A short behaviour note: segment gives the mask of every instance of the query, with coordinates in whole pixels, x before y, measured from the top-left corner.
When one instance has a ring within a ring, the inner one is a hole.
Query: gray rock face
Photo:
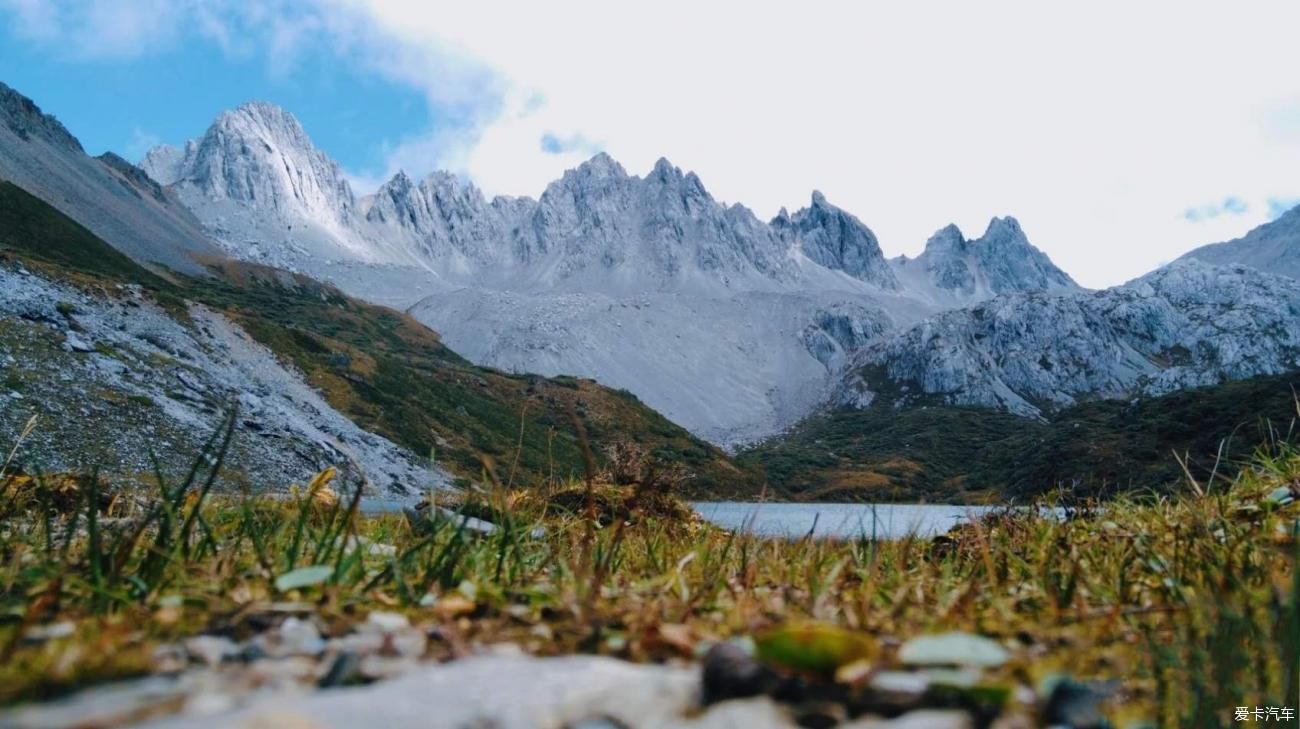
[[[161,147],[150,151],[140,165],[159,183],[170,185],[184,203],[202,219],[206,227],[236,255],[251,253],[243,248],[251,241],[287,245],[304,255],[351,258],[374,261],[387,260],[382,251],[356,236],[357,201],[338,164],[316,149],[297,119],[278,106],[256,101],[222,113],[199,140],[187,143],[183,149]],[[271,250],[269,259],[259,251],[243,256],[278,263],[281,259]]]
[[[1218,267],[1185,260],[1119,287],[1099,292],[1059,296],[1024,294],[1002,296],[973,307],[941,313],[862,351],[855,362],[857,367],[838,395],[843,403],[861,401],[863,394],[886,395],[898,404],[935,399],[952,404],[995,407],[1031,417],[1085,399],[1151,395],[1258,375],[1279,373],[1300,367],[1300,282],[1242,267]]]
[[[5,374],[22,386],[22,397],[0,400],[0,432],[18,433],[28,418],[39,411],[42,423],[18,452],[18,461],[47,470],[86,471],[97,468],[119,473],[149,473],[151,452],[157,453],[167,474],[184,473],[235,401],[241,405],[231,458],[252,482],[268,489],[287,489],[292,483],[303,483],[323,467],[335,465],[345,477],[356,477],[358,467],[383,494],[424,491],[449,484],[449,475],[384,438],[365,431],[330,406],[305,380],[223,315],[197,305],[190,307],[186,322],[179,321],[131,287],[119,287],[110,294],[90,293],[36,274],[0,265],[0,321],[7,327],[0,349]]]
[[[1257,227],[1239,239],[1203,246],[1184,255],[1182,259],[1193,259],[1220,265],[1243,264],[1266,272],[1300,278],[1300,206],[1296,206],[1276,220]]]
[[[217,256],[220,250],[189,211],[162,192],[154,182],[113,154],[96,159],[85,154],[77,140],[54,118],[45,114],[30,100],[0,82],[0,180],[9,181],[56,208],[126,254],[143,263],[162,265],[191,274],[204,271],[195,257]]]
[[[184,163],[187,158],[192,158],[196,153],[197,144],[196,140],[190,140],[181,148],[163,145],[152,148],[140,162],[139,167],[160,185],[171,185],[179,181],[184,171]]]
[[[939,290],[953,293],[969,300],[977,300],[1001,294],[1024,292],[1064,293],[1082,290],[1067,274],[1054,265],[1044,253],[1030,244],[1019,224],[1013,217],[993,218],[984,235],[974,240],[967,240],[956,226],[949,225],[935,233],[929,240],[923,253],[914,260],[898,259],[895,265],[910,275],[922,274],[926,282]]]
[[[84,150],[77,139],[54,117],[45,113],[30,99],[20,94],[0,81],[0,125],[8,129],[21,140],[30,141],[35,138],[59,148],[67,152],[84,154]]]
[[[400,238],[419,258],[443,266],[458,262],[462,265],[492,265],[507,257],[510,241],[520,223],[536,205],[530,200],[517,201],[509,198],[497,198],[489,203],[478,189],[448,173],[436,172],[416,185],[403,171],[384,184],[371,200],[366,220]]]
[[[877,285],[886,290],[899,289],[899,283],[889,266],[874,234],[854,216],[828,203],[822,193],[814,191],[810,207],[801,210],[790,216],[783,210],[770,224],[788,240],[797,242],[800,250],[813,261],[829,269],[843,271],[851,276]]]
[[[233,256],[311,273],[363,298],[400,305],[443,334],[448,344],[474,361],[510,370],[585,376],[631,390],[672,419],[716,441],[727,443],[761,437],[796,421],[819,403],[852,349],[896,320],[909,321],[933,310],[924,302],[900,301],[896,280],[869,229],[819,196],[785,225],[766,225],[744,207],[716,202],[697,177],[661,159],[645,177],[631,175],[606,154],[598,154],[549,185],[538,199],[498,197],[490,200],[472,185],[440,172],[418,181],[399,173],[371,197],[356,200],[334,166],[314,147],[290,114],[258,104],[227,113],[186,150],[155,149],[143,163],[159,183],[169,183]],[[816,317],[839,306],[838,323]],[[412,298],[393,300],[393,291]]]
[[[628,175],[618,163],[602,153],[550,184],[540,198],[530,226],[522,228],[519,249],[525,262],[557,257],[562,276],[589,269],[627,269],[650,272],[643,284],[669,289],[697,272],[728,284],[728,274],[750,275],[777,280],[789,279],[794,274],[784,243],[742,206],[725,207],[716,202],[693,173],[685,174],[662,158],[644,179]]]

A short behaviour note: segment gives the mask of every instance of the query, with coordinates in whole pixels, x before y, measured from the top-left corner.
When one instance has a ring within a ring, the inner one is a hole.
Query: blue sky
[[[761,218],[806,205],[815,188],[872,227],[887,255],[917,254],[932,233],[951,222],[975,234],[994,216],[1016,215],[1032,241],[1084,285],[1105,286],[1129,279],[1200,244],[1238,237],[1300,197],[1300,43],[1300,4],[1293,0],[1250,0],[1228,7],[1217,0],[1098,0],[1070,5],[1027,0],[929,0],[912,4],[806,0],[795,13],[786,2],[667,0],[634,4],[581,0],[0,0],[0,78],[60,118],[93,154],[111,149],[136,160],[153,141],[176,143],[200,135],[219,111],[256,98],[293,111],[318,146],[341,163],[362,194],[401,168],[416,178],[442,168],[469,178],[487,193],[538,196],[547,184],[597,151],[606,151],[634,174],[646,174],[660,156],[697,175],[717,200],[747,205]]]
[[[297,116],[317,145],[355,174],[380,174],[385,169],[387,149],[434,124],[424,93],[364,70],[349,59],[320,48],[306,48],[285,67],[275,67],[260,48],[236,57],[205,38],[187,37],[164,53],[125,57],[94,58],[62,57],[36,42],[17,36],[14,26],[0,22],[0,79],[35,101],[42,109],[57,116],[93,155],[110,149],[135,162],[153,143],[179,144],[202,133],[219,112],[250,100],[268,100],[287,108]]]

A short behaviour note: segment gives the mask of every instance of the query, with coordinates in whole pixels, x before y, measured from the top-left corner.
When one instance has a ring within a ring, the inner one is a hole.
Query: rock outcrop
[[[973,307],[940,313],[861,351],[838,399],[846,403],[868,403],[883,395],[897,406],[935,401],[947,404],[993,407],[1028,416],[1088,399],[1157,395],[1180,389],[1300,369],[1300,282],[1242,267],[1218,267],[1194,261],[1181,261],[1114,289],[1069,295],[1017,294],[998,297]]]

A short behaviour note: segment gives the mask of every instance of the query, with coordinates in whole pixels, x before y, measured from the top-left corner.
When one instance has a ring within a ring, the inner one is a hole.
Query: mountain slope
[[[582,475],[584,460],[573,422],[582,421],[599,458],[602,446],[625,440],[640,442],[659,457],[686,465],[697,477],[688,487],[705,496],[733,496],[758,490],[753,478],[735,468],[723,454],[641,404],[635,397],[583,380],[516,376],[474,366],[445,347],[434,332],[398,312],[350,299],[336,289],[299,275],[232,261],[212,268],[209,276],[161,278],[143,269],[52,208],[9,183],[0,183],[0,251],[25,263],[56,288],[19,300],[6,287],[4,325],[23,325],[30,300],[42,313],[35,320],[47,329],[65,318],[54,313],[60,300],[76,301],[79,308],[108,311],[145,307],[150,318],[121,322],[138,342],[132,372],[151,382],[171,382],[183,405],[196,397],[203,416],[188,416],[192,432],[212,424],[217,394],[253,400],[259,413],[279,412],[287,407],[310,408],[330,423],[318,440],[330,444],[310,459],[313,464],[348,462],[345,452],[358,458],[377,485],[419,489],[447,479],[410,454],[434,452],[437,463],[458,477],[477,478],[487,468],[502,480],[524,486]],[[276,444],[280,451],[242,457],[268,479],[254,486],[286,486],[285,473],[267,467],[297,451],[280,438],[284,427],[247,426],[241,441]],[[74,389],[42,372],[51,346],[29,350],[25,347],[7,351],[48,398]],[[166,346],[164,356],[181,361],[177,375],[156,364],[148,337],[139,326],[181,343]],[[113,437],[149,444],[143,410],[122,421]],[[125,402],[142,393],[171,407],[171,396],[114,385]],[[119,347],[115,330],[96,327],[97,338],[88,343]],[[250,351],[234,368],[245,376],[228,375],[227,357]],[[369,455],[403,451],[400,461]],[[22,422],[5,420],[5,432],[15,432]],[[76,444],[50,439],[49,449]],[[86,354],[97,363],[109,354]],[[176,453],[189,455],[193,450],[177,446]],[[5,410],[16,419],[21,407]],[[94,294],[80,294],[69,282]]]
[[[5,375],[0,387],[0,432],[14,442],[31,416],[37,417],[35,430],[22,447],[22,461],[33,471],[102,470],[134,477],[152,473],[154,457],[168,478],[180,479],[233,406],[239,409],[235,436],[224,470],[225,485],[278,491],[306,480],[328,465],[338,466],[347,482],[363,474],[384,492],[417,492],[451,483],[450,475],[415,454],[357,426],[331,406],[294,371],[283,367],[272,352],[253,341],[227,314],[182,299],[173,283],[150,273],[76,223],[9,182],[0,182],[0,335],[0,357]]]
[[[1265,374],[1276,374],[1300,367],[1300,282],[1240,267],[1218,267],[1194,261],[1180,261],[1122,286],[1095,293],[1064,296],[1021,294],[999,297],[974,307],[942,313],[860,352],[855,371],[839,394],[840,401],[864,406],[881,396],[898,405],[933,403],[989,407],[1033,417],[1089,399],[1152,395]]]
[[[1271,273],[1300,278],[1300,206],[1296,206],[1276,220],[1254,228],[1244,236],[1230,241],[1203,246],[1184,255],[1182,259],[1193,259],[1215,264],[1240,264]]]
[[[54,118],[44,114],[28,99],[0,82],[0,180],[11,181],[55,207],[136,260],[189,273],[202,272],[198,259],[218,255],[220,251],[187,208],[177,203],[150,180],[115,155],[98,159],[87,156],[78,141]]]

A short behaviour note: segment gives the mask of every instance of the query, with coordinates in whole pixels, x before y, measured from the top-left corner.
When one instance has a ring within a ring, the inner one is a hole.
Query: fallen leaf
[[[756,638],[757,657],[762,661],[771,665],[824,678],[832,678],[837,669],[855,661],[872,658],[876,649],[875,642],[862,633],[826,625],[783,626]]]

